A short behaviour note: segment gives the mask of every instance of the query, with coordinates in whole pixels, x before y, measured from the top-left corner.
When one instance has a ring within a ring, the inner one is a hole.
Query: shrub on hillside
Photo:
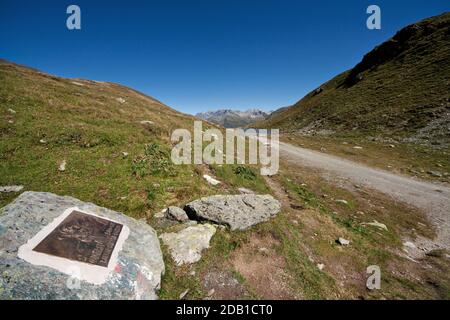
[[[256,179],[257,176],[255,172],[251,168],[244,166],[238,166],[234,169],[234,173],[239,176],[247,180],[252,180]]]
[[[158,143],[152,143],[145,146],[144,153],[145,154],[137,156],[133,161],[132,168],[133,173],[136,177],[141,178],[150,175],[169,176],[174,174],[174,168],[170,158],[170,154],[168,150],[163,147]]]

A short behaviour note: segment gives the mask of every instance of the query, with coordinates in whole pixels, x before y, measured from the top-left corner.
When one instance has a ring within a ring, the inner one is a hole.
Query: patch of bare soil
[[[210,296],[212,299],[229,300],[239,299],[244,296],[248,294],[246,289],[230,271],[216,270],[211,270],[206,273],[203,277],[203,285],[204,291],[210,293]]]
[[[233,252],[231,262],[234,268],[244,277],[246,282],[255,292],[260,297],[266,299],[300,299],[292,291],[288,284],[290,276],[285,271],[285,262],[284,258],[276,252],[276,248],[279,243],[273,238],[269,236],[262,237],[254,233],[248,242]]]

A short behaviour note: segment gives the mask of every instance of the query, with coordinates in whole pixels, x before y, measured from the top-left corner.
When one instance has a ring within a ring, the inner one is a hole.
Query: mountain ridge
[[[383,139],[391,139],[403,142],[433,145],[450,146],[450,12],[425,19],[401,29],[390,39],[376,47],[364,56],[362,60],[355,67],[336,76],[309,93],[295,104],[283,110],[277,110],[266,119],[255,125],[259,127],[279,128],[288,133],[296,133],[308,135],[324,135],[360,136]]]

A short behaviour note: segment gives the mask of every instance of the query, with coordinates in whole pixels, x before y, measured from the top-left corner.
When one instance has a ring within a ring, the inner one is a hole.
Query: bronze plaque
[[[102,218],[77,211],[73,211],[45,238],[32,250],[39,252],[59,257],[100,266],[107,267],[113,251],[122,229],[123,225]]]

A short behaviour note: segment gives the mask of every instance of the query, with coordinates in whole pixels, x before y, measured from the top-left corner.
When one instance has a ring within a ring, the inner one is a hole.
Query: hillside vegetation
[[[401,30],[392,38],[365,55],[361,62],[352,69],[342,73],[321,86],[292,106],[275,112],[265,121],[258,123],[259,127],[281,128],[284,133],[296,133],[306,135],[353,137],[363,137],[381,141],[385,140],[446,147],[450,146],[450,12],[408,26]]]
[[[45,191],[72,196],[120,211],[135,217],[143,218],[167,203],[180,201],[188,195],[193,196],[208,193],[208,186],[192,166],[173,166],[170,161],[170,133],[176,128],[192,128],[194,118],[176,111],[156,100],[126,87],[111,83],[77,79],[63,79],[1,60],[0,65],[0,185],[24,185],[24,190]],[[0,207],[10,202],[17,195],[13,193],[0,193]],[[65,161],[67,167],[60,172],[59,167]]]

